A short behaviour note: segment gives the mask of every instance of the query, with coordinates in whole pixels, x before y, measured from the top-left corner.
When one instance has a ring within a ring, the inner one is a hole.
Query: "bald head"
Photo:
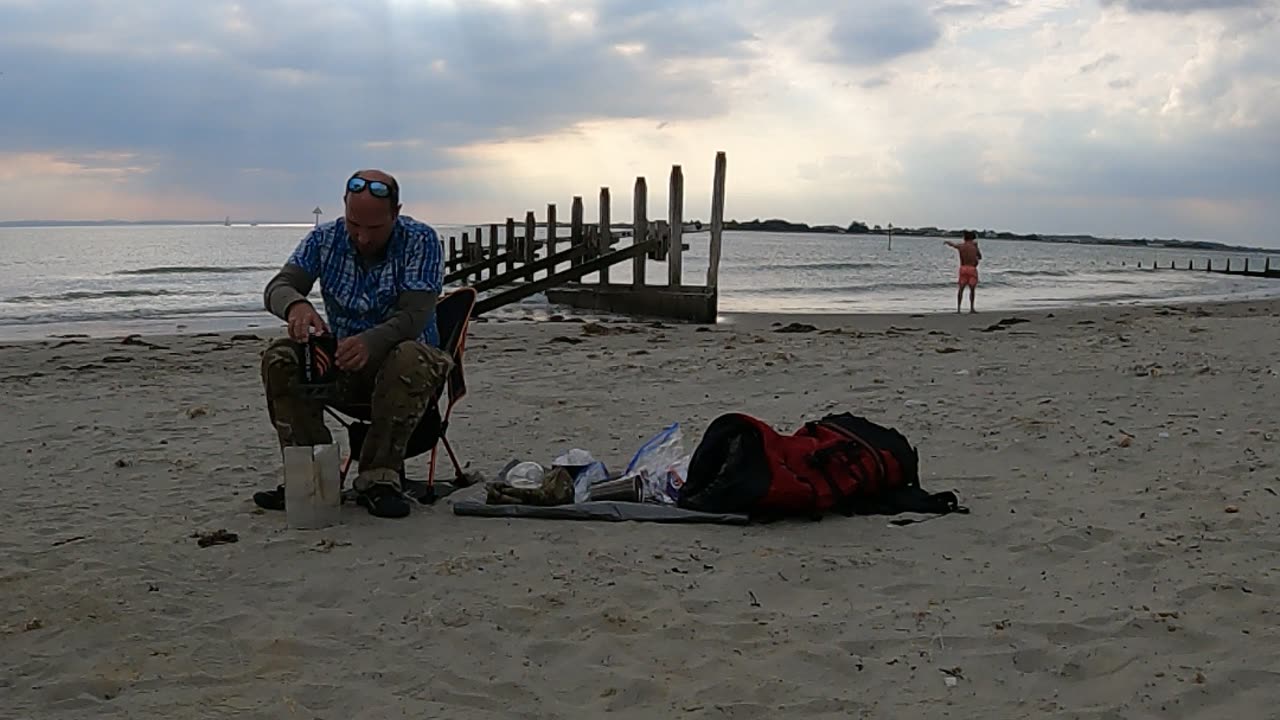
[[[375,257],[381,255],[389,239],[400,211],[398,182],[390,174],[378,169],[364,169],[353,174],[352,178],[362,178],[367,184],[358,191],[346,190],[344,195],[345,221],[347,232],[360,255]],[[386,197],[378,197],[369,186],[372,182],[389,185],[390,195]]]

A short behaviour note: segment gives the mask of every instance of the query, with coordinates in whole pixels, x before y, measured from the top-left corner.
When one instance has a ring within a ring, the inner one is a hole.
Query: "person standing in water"
[[[970,313],[975,312],[974,306],[976,289],[978,282],[978,272],[977,268],[983,256],[976,241],[976,233],[967,229],[963,234],[963,243],[958,243],[943,241],[949,246],[958,250],[960,262],[958,282],[957,307],[957,313],[961,312],[961,308],[965,287],[969,288]]]

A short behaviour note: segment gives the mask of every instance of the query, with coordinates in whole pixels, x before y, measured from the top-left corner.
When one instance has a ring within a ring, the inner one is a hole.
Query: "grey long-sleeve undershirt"
[[[404,291],[399,294],[394,311],[384,322],[360,334],[368,346],[371,362],[380,364],[390,350],[403,341],[418,339],[435,311],[438,294],[428,291]],[[314,285],[315,279],[298,265],[287,264],[268,282],[264,294],[264,304],[266,309],[278,318],[287,321],[288,311],[296,302],[308,302],[307,297]]]

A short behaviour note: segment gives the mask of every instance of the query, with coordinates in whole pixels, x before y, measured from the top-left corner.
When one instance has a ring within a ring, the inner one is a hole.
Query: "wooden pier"
[[[548,204],[543,222],[530,209],[520,223],[512,216],[502,224],[481,225],[448,239],[445,285],[474,287],[480,295],[474,313],[479,315],[544,292],[549,303],[618,314],[715,324],[718,310],[718,273],[721,251],[727,157],[723,151],[716,154],[709,227],[684,222],[684,190],[682,166],[673,166],[669,177],[667,219],[649,220],[647,183],[643,176],[635,179],[632,222],[619,225],[612,220],[610,188],[600,188],[597,222],[585,222],[583,198],[573,197],[567,226],[558,221],[556,204]],[[709,236],[709,261],[705,283],[690,285],[684,282],[683,261],[686,233],[699,234],[705,230]],[[666,262],[668,271],[664,284],[648,284],[648,260]],[[610,268],[630,261],[632,281],[620,283],[610,281]],[[596,274],[599,282],[583,283],[584,277]],[[620,247],[621,239],[630,243]]]
[[[1140,269],[1159,270],[1163,269],[1172,270],[1206,272],[1241,276],[1271,278],[1280,278],[1280,268],[1273,269],[1270,256],[1265,258],[1261,269],[1255,269],[1252,265],[1252,259],[1248,257],[1243,258],[1242,267],[1236,267],[1233,258],[1227,257],[1221,267],[1215,267],[1213,257],[1205,260],[1203,266],[1197,267],[1194,259],[1188,259],[1184,265],[1180,265],[1176,261],[1170,260],[1167,265],[1155,261],[1145,264],[1140,260],[1136,266]]]

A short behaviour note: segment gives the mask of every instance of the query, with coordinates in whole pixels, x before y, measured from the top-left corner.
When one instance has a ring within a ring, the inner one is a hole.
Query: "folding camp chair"
[[[454,365],[444,384],[431,399],[427,409],[410,438],[405,454],[406,460],[431,451],[427,483],[411,482],[405,476],[404,469],[400,469],[402,487],[404,491],[426,505],[436,500],[435,476],[438,447],[443,444],[455,470],[455,486],[466,484],[464,472],[446,435],[452,409],[465,395],[464,353],[467,331],[478,293],[472,288],[466,286],[441,297],[436,308],[436,321],[442,349],[452,357]],[[341,479],[344,484],[352,461],[359,457],[362,445],[372,425],[370,418],[371,406],[342,407],[342,413],[351,413],[352,421],[345,420],[334,408],[326,406],[325,410],[347,430],[349,442],[349,454],[344,458],[340,470]],[[442,395],[447,395],[443,414],[439,411]],[[344,491],[343,498],[349,500],[353,491]]]

